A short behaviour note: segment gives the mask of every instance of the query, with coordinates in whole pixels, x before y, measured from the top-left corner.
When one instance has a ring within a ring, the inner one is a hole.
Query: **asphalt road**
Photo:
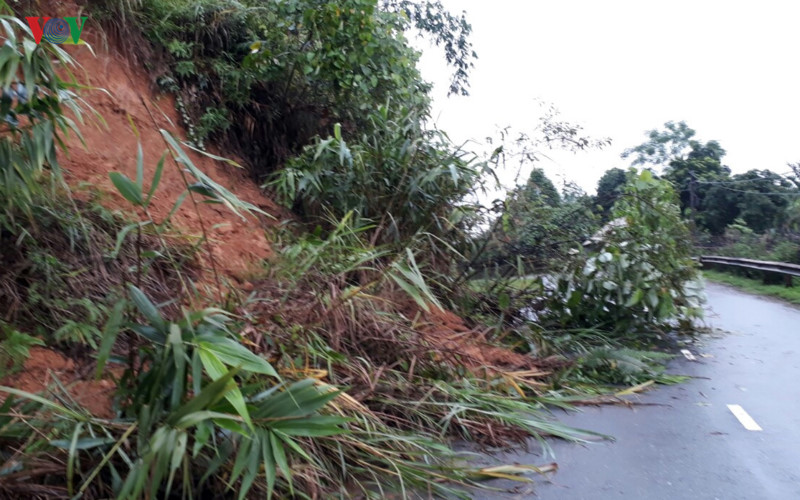
[[[670,365],[670,372],[697,377],[683,384],[659,388],[637,397],[636,401],[648,404],[631,408],[616,406],[582,408],[582,412],[557,415],[563,423],[612,435],[617,441],[578,445],[556,441],[552,443],[556,458],[544,457],[539,453],[510,453],[497,456],[491,462],[535,464],[557,461],[560,470],[547,481],[539,478],[534,486],[520,486],[514,493],[478,493],[475,498],[486,499],[528,498],[546,500],[566,499],[585,500],[619,499],[642,500],[723,500],[800,499],[800,310],[769,299],[748,295],[720,285],[709,284],[707,324],[724,332],[688,347],[697,360],[677,359]],[[739,405],[761,430],[748,430],[727,405]],[[494,486],[507,488],[514,483],[495,482]]]

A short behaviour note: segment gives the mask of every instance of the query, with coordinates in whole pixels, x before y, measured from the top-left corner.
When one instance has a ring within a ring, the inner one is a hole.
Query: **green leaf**
[[[243,439],[239,441],[238,449],[230,476],[230,482],[236,482],[245,469],[251,450],[258,447],[258,442],[254,439]]]
[[[238,500],[244,500],[246,497],[259,471],[261,460],[260,448],[267,443],[262,443],[257,434],[256,435],[253,440],[253,444],[248,455],[246,472],[242,478]]]
[[[67,491],[70,496],[74,495],[74,464],[77,453],[77,443],[81,433],[83,423],[78,423],[74,428],[71,442],[69,447],[66,471],[67,479]]]
[[[511,299],[508,293],[504,292],[503,292],[499,294],[498,299],[498,307],[503,311],[507,310],[510,307]]]
[[[140,312],[149,322],[151,326],[155,328],[164,335],[169,334],[167,324],[161,316],[156,307],[138,287],[129,284],[128,287],[129,294],[135,305]]]
[[[421,308],[427,312],[431,311],[430,310],[428,303],[423,299],[417,288],[414,287],[402,278],[395,273],[389,272],[388,276],[416,302]]]
[[[167,417],[166,422],[169,425],[174,426],[188,415],[206,409],[210,407],[227,395],[229,391],[236,387],[233,379],[235,372],[234,370],[226,372],[209,384],[196,396],[191,399],[178,409],[173,412]]]
[[[97,354],[97,366],[95,372],[95,379],[98,380],[101,378],[104,367],[109,357],[117,336],[120,331],[123,318],[123,313],[127,303],[123,298],[115,304],[102,332],[102,339]]]
[[[181,430],[196,426],[200,429],[204,429],[200,424],[211,421],[218,423],[221,421],[236,421],[241,419],[239,417],[231,414],[205,410],[201,410],[189,414],[181,418],[175,425],[176,428]],[[209,438],[206,435],[206,440]]]
[[[172,394],[170,404],[172,408],[177,407],[185,393],[186,367],[186,358],[187,356],[183,338],[183,333],[181,329],[177,324],[172,323],[168,326],[170,331],[167,337],[167,341],[173,354],[173,361],[175,369],[175,379],[172,383]]]
[[[288,483],[290,490],[290,494],[293,494],[292,478],[291,471],[289,467],[284,448],[282,444],[282,438],[279,433],[271,432],[270,444],[272,445],[272,454],[274,459]]]
[[[166,221],[170,220],[175,213],[180,207],[189,193],[189,190],[185,190],[187,191],[182,192],[178,198],[167,216],[165,220]]]
[[[254,212],[274,219],[274,217],[250,203],[243,201],[222,186],[217,183],[202,171],[198,169],[168,131],[161,129],[162,135],[169,145],[172,151],[173,157],[177,162],[187,168],[192,175],[202,184],[209,189],[213,190],[217,198],[236,214],[243,218],[245,217],[239,211]]]
[[[257,418],[270,419],[281,419],[305,417],[318,410],[338,396],[340,392],[327,385],[320,386],[315,379],[306,379],[294,383],[282,392],[274,394],[261,400],[254,413]]]
[[[625,307],[630,307],[634,306],[640,302],[644,296],[644,291],[641,289],[637,289],[631,296],[627,302],[626,301]]]
[[[338,426],[348,423],[349,419],[343,417],[329,416],[315,416],[306,418],[281,420],[269,423],[269,426],[272,430],[279,431],[288,436],[305,437],[321,437],[345,434],[347,431]]]
[[[256,355],[248,349],[239,343],[230,339],[225,338],[212,341],[202,341],[198,342],[198,348],[211,352],[223,363],[229,366],[239,367],[242,369],[250,372],[259,373],[279,378],[278,374],[272,366],[264,359]]]
[[[151,223],[149,221],[142,223],[132,223],[127,225],[120,230],[117,235],[115,247],[109,256],[110,259],[116,259],[118,256],[125,239],[130,232],[134,229],[140,228]]]
[[[156,168],[150,187],[147,197],[145,201],[145,206],[149,206],[152,198],[160,182],[162,176],[164,164],[167,152],[164,152],[158,162]]]
[[[143,189],[143,178],[144,172],[143,157],[143,153],[141,143],[140,141],[137,146],[136,169],[136,187],[141,196]]]
[[[172,457],[170,465],[170,478],[169,476],[167,491],[171,490],[170,486],[172,482],[175,473],[185,458],[188,441],[188,434],[185,432],[179,432],[175,441],[175,445],[172,453]]]
[[[75,440],[74,449],[77,450],[86,450],[111,445],[115,443],[117,439],[110,437],[103,438],[99,437],[88,438],[82,438]],[[72,445],[72,440],[62,440],[53,440],[49,442],[49,445],[61,449],[69,449]]]
[[[272,451],[272,445],[271,441],[275,438],[271,437],[271,432],[262,432],[262,458],[265,471],[265,477],[267,485],[267,499],[271,500],[276,480],[276,465]]]
[[[84,415],[48,400],[38,395],[6,386],[0,386],[0,392],[5,392],[14,395],[36,402],[53,410],[62,415],[64,415],[76,420],[81,421],[87,420]]]
[[[109,175],[113,184],[124,198],[133,204],[139,206],[143,206],[142,194],[140,189],[128,178],[123,174],[116,172],[111,172]]]
[[[231,371],[226,370],[225,365],[218,359],[214,353],[200,348],[200,358],[203,364],[205,370],[213,380],[221,379],[231,373]],[[225,397],[231,404],[240,416],[251,429],[253,425],[243,396],[239,387],[234,384],[225,394]]]

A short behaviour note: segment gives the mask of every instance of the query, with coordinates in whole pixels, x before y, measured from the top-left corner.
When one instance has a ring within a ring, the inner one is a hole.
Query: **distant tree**
[[[691,160],[694,159],[703,159],[708,158],[720,162],[723,156],[725,156],[726,152],[717,141],[711,140],[704,144],[703,144],[698,141],[690,141],[691,150],[688,154],[687,159]]]
[[[791,195],[798,192],[789,181],[781,176],[769,170],[751,170],[743,174],[735,175],[732,180],[738,181],[734,192],[738,195],[737,207],[739,211],[739,217],[745,221],[750,228],[757,232],[763,232],[769,229],[780,227],[784,221],[786,209],[789,205]]]
[[[597,193],[595,197],[595,204],[602,208],[602,215],[605,220],[610,212],[611,208],[619,197],[627,181],[627,175],[625,171],[619,168],[613,168],[609,170],[599,179],[597,187]]]
[[[738,193],[730,190],[727,185],[719,184],[714,185],[710,185],[704,196],[701,209],[701,226],[709,231],[712,235],[719,235],[723,234],[728,226],[732,224],[739,215],[738,200]]]
[[[795,194],[800,193],[791,181],[769,170],[751,170],[745,173],[733,176],[729,182],[712,185],[706,194],[703,204],[702,221],[712,234],[720,234],[737,219],[741,219],[747,227],[758,233],[762,233],[767,230],[785,228],[793,214],[787,213]]]
[[[493,239],[500,244],[493,250],[491,258],[492,264],[515,266],[519,260],[525,263],[527,269],[542,270],[564,258],[569,249],[579,247],[582,242],[597,229],[591,198],[574,189],[567,189],[568,196],[562,200],[553,183],[541,169],[534,169],[526,184],[510,192],[505,201],[505,212],[502,217],[502,224],[497,227]]]
[[[796,198],[791,200],[785,211],[785,216],[783,224],[783,229],[787,232],[796,234],[800,232],[800,198]]]
[[[578,200],[583,199],[589,196],[578,184],[572,181],[565,181],[562,187],[561,194],[562,201],[565,203],[570,203]]]
[[[648,132],[648,140],[638,146],[625,150],[621,155],[624,160],[634,155],[632,165],[642,165],[647,164],[664,165],[673,160],[683,158],[687,150],[691,148],[692,137],[697,133],[683,121],[677,123],[670,121],[665,123],[664,130],[653,129]]]
[[[679,195],[681,211],[685,215],[688,209],[692,209],[697,212],[703,208],[705,195],[713,184],[730,180],[730,169],[726,166],[722,165],[715,153],[710,153],[714,156],[700,156],[710,151],[703,145],[697,144],[697,150],[693,149],[686,159],[676,159],[670,162],[664,173],[664,178],[670,181]]]
[[[540,198],[546,204],[552,206],[558,206],[561,202],[561,198],[558,191],[552,181],[546,175],[542,169],[534,168],[529,177],[527,182],[521,191],[521,196],[527,201],[532,201]]]
[[[725,229],[738,215],[738,198],[729,194],[722,186],[731,181],[730,169],[721,162],[726,153],[717,140],[712,140],[704,143],[693,138],[697,133],[682,121],[677,123],[668,121],[662,130],[651,130],[648,134],[649,140],[638,146],[627,150],[622,154],[623,158],[634,156],[633,165],[648,163],[663,166],[663,178],[671,182],[679,197],[681,212],[684,216],[690,216],[700,228],[708,230],[714,234],[721,234]]]

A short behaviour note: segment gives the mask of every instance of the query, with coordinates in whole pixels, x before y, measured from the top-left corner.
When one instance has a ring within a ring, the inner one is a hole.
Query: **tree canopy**
[[[650,164],[662,167],[663,178],[671,182],[678,195],[682,214],[692,219],[699,230],[707,231],[712,235],[721,235],[737,218],[758,234],[772,229],[785,230],[790,217],[786,212],[792,205],[792,200],[798,193],[800,168],[796,168],[792,176],[784,177],[769,170],[753,169],[741,174],[732,175],[730,168],[722,163],[726,152],[719,142],[714,140],[703,142],[696,139],[696,131],[682,122],[667,122],[662,130],[649,130],[647,141],[624,152],[623,158],[633,158],[633,164]],[[601,193],[598,187],[598,202]]]
[[[653,129],[647,132],[648,140],[640,145],[625,150],[621,155],[624,160],[633,156],[632,165],[643,165],[647,164],[660,165],[666,164],[673,160],[683,158],[686,152],[691,146],[691,142],[696,133],[694,129],[690,128],[683,120],[677,123],[670,121],[664,124],[664,130]]]
[[[597,191],[595,201],[597,205],[601,207],[603,216],[607,216],[610,212],[611,208],[619,197],[626,182],[627,176],[626,172],[619,168],[612,168],[604,173],[598,182]]]

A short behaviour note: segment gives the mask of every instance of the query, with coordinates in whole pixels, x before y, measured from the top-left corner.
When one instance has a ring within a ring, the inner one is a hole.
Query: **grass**
[[[764,284],[759,280],[717,271],[704,270],[703,274],[708,280],[725,284],[730,285],[751,293],[775,297],[796,304],[800,304],[800,286],[796,285],[794,287],[788,288],[781,284],[771,285]]]

